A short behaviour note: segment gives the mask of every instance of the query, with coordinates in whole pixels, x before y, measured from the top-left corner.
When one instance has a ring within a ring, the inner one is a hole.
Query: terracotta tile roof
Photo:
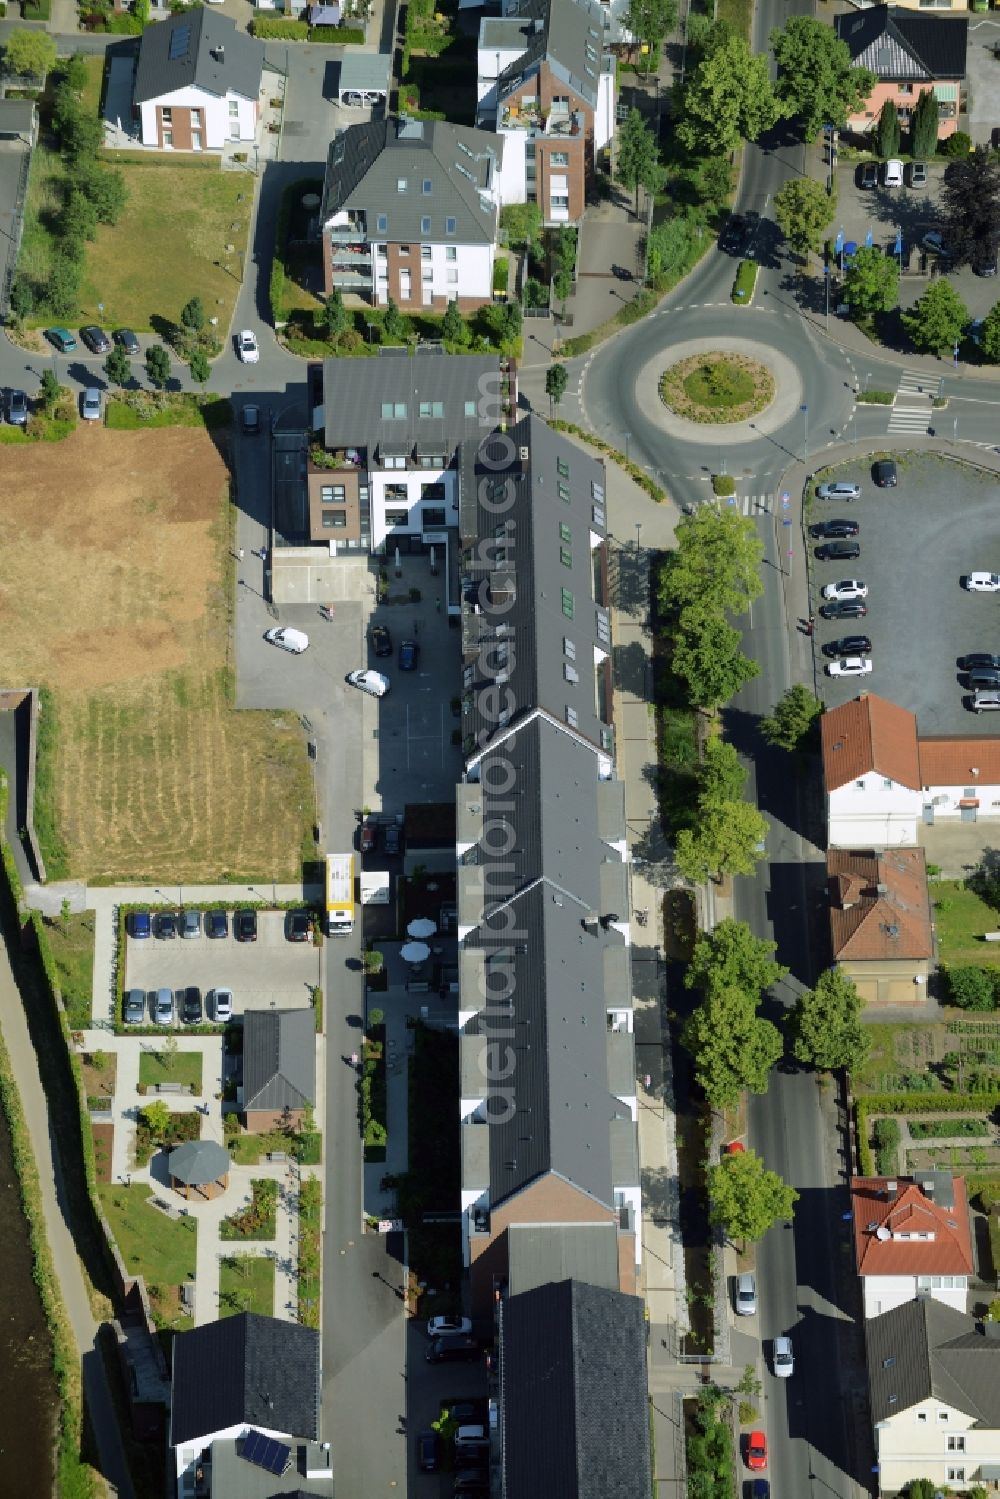
[[[898,848],[879,852],[830,849],[827,861],[832,949],[835,960],[925,959],[933,955],[933,940],[924,851],[917,848]]]
[[[967,738],[942,736],[918,739],[920,779],[923,786],[972,786],[978,783],[985,785],[1000,785],[1000,738]],[[979,774],[972,774],[974,767]]]
[[[822,752],[825,783],[828,793],[874,770],[900,784],[917,790],[921,785],[918,760],[916,720],[913,714],[876,695],[863,693],[857,698],[825,713],[821,719]]]
[[[854,1238],[857,1270],[860,1275],[942,1274],[971,1276],[974,1269],[964,1177],[947,1177],[947,1173],[933,1173],[920,1178],[896,1178],[896,1191],[891,1200],[887,1194],[887,1178],[855,1178],[851,1185]],[[919,1182],[932,1180],[938,1190],[950,1180],[952,1197],[951,1204],[927,1197]],[[900,1240],[899,1234],[934,1233],[933,1240]],[[889,1235],[878,1237],[879,1228]]]

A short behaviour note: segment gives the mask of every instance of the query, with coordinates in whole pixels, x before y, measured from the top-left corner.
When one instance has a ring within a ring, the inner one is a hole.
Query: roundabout
[[[708,352],[702,355],[695,355],[669,366],[660,378],[659,395],[668,410],[693,422],[704,424],[725,424],[748,419],[764,411],[774,397],[775,385],[770,371],[759,360],[735,353]]]

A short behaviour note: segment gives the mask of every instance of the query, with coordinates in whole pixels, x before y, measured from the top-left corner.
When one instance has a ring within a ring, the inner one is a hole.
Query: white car
[[[861,486],[856,483],[845,481],[839,481],[834,483],[827,483],[819,485],[816,490],[816,498],[851,501],[861,498]]]
[[[251,330],[245,329],[238,334],[237,341],[238,354],[241,361],[248,364],[254,364],[258,362],[260,357],[258,343],[255,333]]]
[[[786,1379],[792,1375],[794,1368],[794,1359],[791,1339],[786,1336],[778,1336],[773,1340],[773,1367],[775,1376]]]
[[[846,579],[825,585],[822,590],[822,598],[832,600],[849,600],[866,598],[868,594],[868,586],[857,579]]]
[[[273,628],[265,632],[264,638],[269,642],[292,653],[300,654],[308,648],[309,644],[308,636],[303,632],[290,628]]]
[[[890,159],[885,163],[883,180],[885,187],[890,188],[902,187],[904,182],[903,163],[897,159]]]
[[[861,676],[870,674],[872,670],[872,663],[870,659],[862,656],[853,656],[830,662],[826,668],[826,673],[832,677],[845,676]]]
[[[218,988],[210,991],[207,997],[209,1012],[217,1023],[222,1023],[228,1021],[232,1018],[233,1006],[233,992],[224,988]]]
[[[351,685],[373,696],[382,697],[388,692],[390,684],[388,678],[378,671],[361,669],[350,672],[346,680]]]
[[[970,573],[967,577],[966,584],[968,591],[994,592],[1000,591],[1000,574],[980,571]]]
[[[459,1316],[438,1315],[430,1318],[427,1324],[427,1335],[431,1338],[447,1334],[469,1335],[473,1329],[471,1319]]]

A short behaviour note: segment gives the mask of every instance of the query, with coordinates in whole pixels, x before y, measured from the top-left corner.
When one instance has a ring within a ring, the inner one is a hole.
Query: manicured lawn
[[[94,912],[82,912],[45,922],[45,929],[58,976],[71,1030],[89,1028],[92,1023],[92,1010],[94,946]]]
[[[144,1183],[127,1187],[120,1185],[104,1186],[99,1189],[102,1206],[128,1270],[144,1277],[158,1324],[180,1330],[191,1326],[191,1318],[179,1312],[176,1287],[196,1273],[196,1224],[192,1217],[174,1220],[146,1203],[151,1189]]]
[[[151,1088],[160,1083],[179,1083],[190,1088],[199,1095],[202,1090],[202,1066],[203,1058],[201,1052],[176,1051],[172,1056],[167,1050],[155,1052],[143,1051],[140,1058],[139,1082]]]
[[[270,1153],[279,1152],[295,1157],[303,1164],[318,1164],[321,1158],[321,1132],[314,1132],[290,1136],[278,1129],[265,1134],[242,1134],[226,1141],[235,1162],[242,1165],[256,1165]]]
[[[934,920],[939,944],[940,958],[943,965],[958,966],[967,964],[993,968],[1000,966],[1000,953],[983,940],[983,933],[1000,929],[1000,914],[959,881],[935,880],[930,887]]]
[[[275,1263],[268,1256],[235,1256],[222,1259],[220,1266],[220,1318],[247,1311],[271,1317],[274,1312]]]

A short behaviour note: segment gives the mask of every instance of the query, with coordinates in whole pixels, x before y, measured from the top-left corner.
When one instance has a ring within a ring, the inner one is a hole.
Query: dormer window
[[[376,227],[378,233],[388,233],[388,220],[386,214],[377,214]]]
[[[430,195],[432,191],[432,183],[431,179],[423,179],[422,186],[422,191],[423,195]]]
[[[457,217],[448,216],[446,219],[446,233],[449,235],[453,235],[457,233]]]
[[[431,219],[428,215],[421,218],[421,235],[429,235],[431,231]]]
[[[405,194],[408,190],[408,179],[404,178],[397,178],[397,194]]]

